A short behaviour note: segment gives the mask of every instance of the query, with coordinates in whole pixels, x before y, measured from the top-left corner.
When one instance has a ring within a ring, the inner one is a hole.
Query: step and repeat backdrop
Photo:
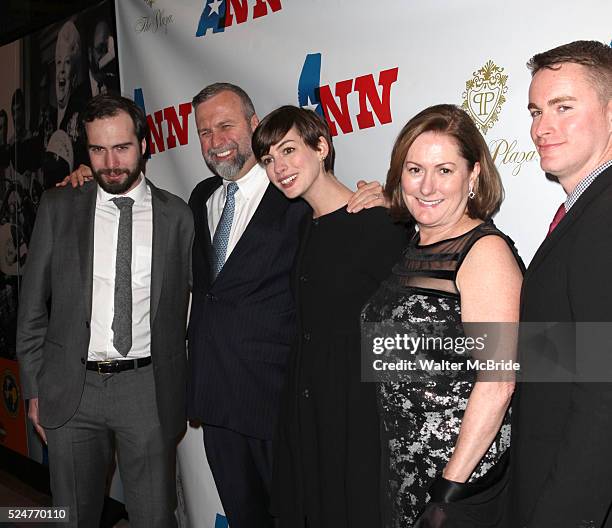
[[[341,0],[118,0],[106,2],[0,49],[3,79],[0,89],[0,379],[3,387],[0,408],[0,444],[44,462],[46,453],[26,422],[13,346],[19,285],[40,194],[86,158],[78,137],[78,113],[87,99],[99,92],[119,90],[145,108],[151,130],[151,157],[146,173],[155,183],[187,199],[196,183],[210,175],[201,156],[190,99],[206,84],[222,81],[238,84],[251,95],[260,118],[283,103],[312,108],[328,119],[337,152],[336,175],[353,188],[360,179],[384,182],[393,141],[405,122],[422,108],[442,102],[458,104],[469,113],[485,137],[503,179],[507,197],[494,222],[513,239],[527,264],[547,232],[548,224],[564,195],[560,187],[545,178],[529,135],[530,119],[526,101],[530,75],[524,64],[535,53],[576,39],[594,39],[610,43],[612,32],[612,3],[606,0],[550,0],[489,3],[482,0],[383,1]],[[182,527],[223,528],[227,525],[205,457],[200,428],[190,427],[179,447],[179,516]],[[115,478],[112,494],[121,499],[121,490]]]
[[[384,181],[393,140],[408,119],[426,106],[443,102],[461,105],[477,123],[489,146],[505,183],[506,199],[494,221],[513,238],[525,262],[530,260],[547,231],[548,224],[564,196],[561,187],[545,178],[529,135],[530,117],[526,107],[530,75],[524,63],[535,53],[578,39],[594,39],[609,43],[612,36],[612,3],[605,0],[560,0],[493,2],[478,0],[387,1],[343,0],[116,0],[119,61],[123,93],[136,99],[146,110],[152,131],[148,176],[159,185],[187,199],[195,184],[210,175],[201,157],[190,99],[206,84],[222,81],[238,84],[250,94],[260,117],[284,103],[312,108],[326,116],[332,130],[337,151],[336,175],[351,187],[360,179]],[[201,431],[191,427],[179,450],[182,519],[187,526],[221,528],[226,524],[204,456]]]

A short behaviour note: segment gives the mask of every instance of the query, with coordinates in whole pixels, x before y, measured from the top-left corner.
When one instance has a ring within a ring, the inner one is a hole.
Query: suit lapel
[[[557,226],[552,233],[545,238],[539,247],[527,269],[524,279],[526,280],[531,274],[543,261],[550,251],[562,237],[578,215],[575,204]]]
[[[526,273],[525,280],[541,265],[552,248],[555,247],[564,236],[572,225],[577,222],[590,203],[600,195],[612,182],[612,169],[607,169],[598,176],[584,192],[551,234],[547,236],[538,249],[529,266]]]
[[[211,187],[210,191],[204,198],[202,204],[202,208],[203,242],[202,240],[204,246],[203,249],[208,262],[210,262],[210,256],[212,253],[212,234],[209,227],[208,218],[207,202],[210,197],[222,184],[220,177],[216,183]]]
[[[207,202],[211,195],[222,185],[222,181],[220,177],[211,178],[211,184],[202,192],[201,197],[197,200],[194,212],[194,220],[196,227],[196,239],[194,247],[194,251],[200,251],[202,256],[203,275],[206,279],[206,287],[209,288],[211,281],[211,270],[210,266],[212,251],[212,238],[209,227],[208,218]]]
[[[92,290],[93,284],[93,264],[94,242],[95,210],[97,185],[92,184],[80,188],[80,192],[75,199],[75,228],[77,232],[82,290],[85,297],[85,304],[88,310],[87,318],[91,317]],[[147,179],[152,195],[153,226],[152,241],[152,250],[150,318],[152,323],[155,317],[161,293],[165,268],[165,259],[169,229],[169,222],[167,208],[167,198]]]
[[[147,183],[151,189],[152,199],[153,232],[152,237],[152,255],[150,297],[150,320],[152,325],[155,318],[163,285],[168,235],[169,237],[169,221],[167,207],[167,199],[147,178]]]
[[[75,197],[74,223],[77,234],[80,267],[81,289],[85,298],[85,305],[87,309],[87,320],[91,318],[93,275],[94,233],[96,198],[97,185],[93,183],[80,188],[78,193]]]
[[[260,244],[262,239],[269,230],[278,229],[277,220],[283,213],[291,203],[283,194],[270,183],[269,183],[259,205],[241,237],[222,268],[215,282],[222,278],[225,273],[231,273],[231,268],[235,265],[244,265],[244,254],[255,244]],[[263,235],[257,236],[258,232]]]

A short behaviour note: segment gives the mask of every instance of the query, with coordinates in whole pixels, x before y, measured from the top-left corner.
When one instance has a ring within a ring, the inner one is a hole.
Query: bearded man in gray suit
[[[91,99],[82,115],[90,160],[96,181],[76,189],[46,191],[41,200],[25,271],[19,309],[17,354],[20,362],[24,397],[29,400],[29,416],[42,439],[48,441],[51,485],[55,506],[70,506],[70,526],[99,526],[108,470],[116,447],[131,527],[176,527],[173,513],[176,503],[174,472],[176,441],[185,428],[186,322],[191,277],[190,268],[193,227],[192,213],[183,201],[147,181],[142,173],[147,133],[146,117],[133,101],[119,96],[101,95]]]

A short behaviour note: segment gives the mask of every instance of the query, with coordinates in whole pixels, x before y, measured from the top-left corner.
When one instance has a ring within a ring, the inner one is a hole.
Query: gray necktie
[[[113,336],[113,344],[115,348],[122,356],[126,356],[132,347],[132,287],[131,270],[132,248],[132,207],[134,200],[128,197],[120,197],[112,199],[120,212],[117,242],[115,284],[114,303],[114,315],[112,324]]]
[[[235,205],[235,199],[234,195],[238,189],[238,185],[234,182],[230,182],[227,187],[226,192],[226,200],[219,223],[214,234],[213,241],[212,270],[214,280],[221,270],[225,262],[228,244],[234,215]]]

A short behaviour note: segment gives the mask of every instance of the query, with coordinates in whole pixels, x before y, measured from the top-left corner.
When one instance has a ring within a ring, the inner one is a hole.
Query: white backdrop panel
[[[595,39],[609,43],[612,32],[612,3],[605,0],[556,0],[500,2],[493,3],[482,0],[434,0],[427,2],[392,0],[381,2],[358,0],[181,0],[116,0],[122,92],[132,98],[140,88],[148,114],[179,107],[210,82],[224,81],[236,83],[249,92],[261,117],[281,104],[298,104],[298,83],[307,54],[321,54],[320,86],[330,86],[332,95],[340,82],[371,74],[377,83],[380,71],[397,68],[397,80],[391,84],[388,105],[392,120],[382,125],[374,114],[374,127],[359,129],[356,117],[360,110],[359,94],[354,91],[346,96],[353,133],[339,132],[334,141],[337,151],[336,174],[351,187],[360,179],[384,181],[393,140],[407,120],[424,107],[442,102],[462,104],[467,81],[490,60],[506,76],[504,102],[492,127],[484,135],[494,154],[504,182],[507,197],[495,220],[498,226],[513,238],[527,264],[546,232],[548,224],[564,195],[559,186],[544,179],[529,136],[530,117],[526,109],[529,74],[524,64],[535,53],[576,39]],[[186,510],[192,527],[221,527],[220,508],[204,458],[200,432],[191,431],[179,451]],[[195,183],[210,175],[201,156],[192,112],[186,120],[187,143],[154,154],[147,171],[153,181],[187,199]],[[233,14],[233,23],[215,34],[210,27],[203,36],[196,36],[202,12],[210,23],[220,19],[210,8]],[[483,121],[495,110],[495,101],[480,108]],[[496,97],[499,84],[488,91]],[[161,129],[166,136],[169,129],[164,121]],[[237,23],[243,8],[246,20]],[[258,9],[268,14],[253,18]]]

